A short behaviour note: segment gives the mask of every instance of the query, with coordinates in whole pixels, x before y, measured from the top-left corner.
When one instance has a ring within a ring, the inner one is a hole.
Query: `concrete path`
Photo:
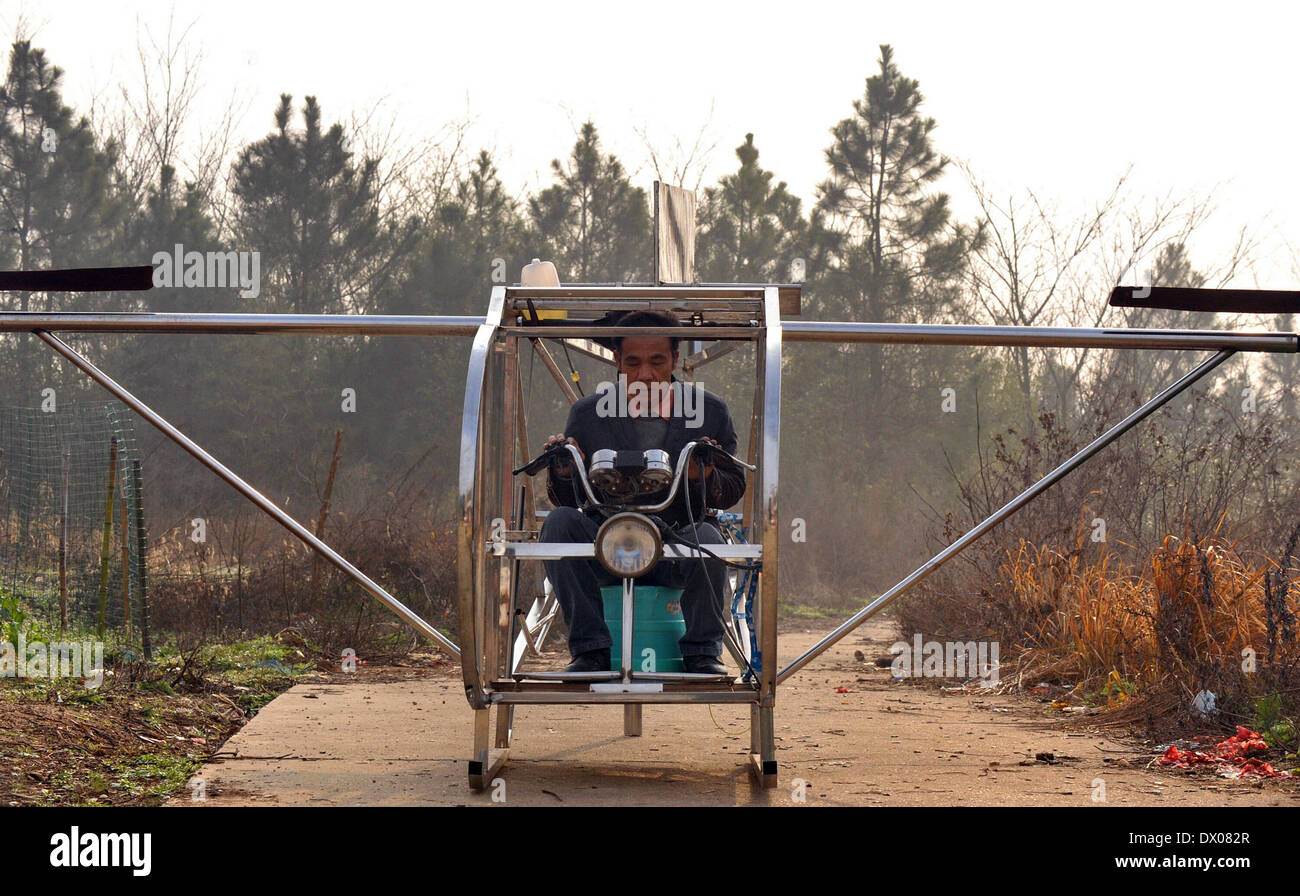
[[[472,718],[455,668],[403,672],[370,670],[344,682],[299,684],[264,708],[199,774],[204,786],[183,790],[172,805],[495,805],[493,795],[510,805],[1288,805],[1298,799],[1295,786],[1192,776],[1180,771],[1146,768],[1153,754],[1100,733],[1066,729],[1043,713],[1043,704],[1026,698],[951,694],[892,682],[888,672],[854,658],[855,650],[874,660],[894,640],[887,624],[880,623],[854,633],[779,689],[776,715],[780,788],[763,793],[752,786],[744,765],[748,742],[748,708],[719,706],[646,706],[643,738],[624,738],[621,706],[519,706],[510,760],[496,789],[474,795],[465,784]],[[793,658],[820,636],[807,632],[781,635],[782,655]],[[1033,761],[1039,753],[1053,753],[1057,765]],[[195,791],[206,795],[201,803],[188,798]]]

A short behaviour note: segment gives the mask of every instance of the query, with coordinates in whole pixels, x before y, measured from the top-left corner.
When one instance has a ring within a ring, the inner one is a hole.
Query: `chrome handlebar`
[[[646,513],[656,513],[667,508],[675,499],[685,472],[697,447],[704,446],[723,455],[739,466],[752,472],[757,468],[745,462],[717,446],[701,441],[693,441],[687,444],[679,456],[675,472],[671,482],[668,495],[662,502],[652,505],[638,505],[624,504],[616,505],[623,509]],[[552,447],[567,449],[573,461],[572,466],[581,482],[584,491],[591,504],[609,504],[599,500],[593,493],[581,455],[577,446],[566,442]],[[549,448],[544,454],[515,473],[527,471],[550,452]]]

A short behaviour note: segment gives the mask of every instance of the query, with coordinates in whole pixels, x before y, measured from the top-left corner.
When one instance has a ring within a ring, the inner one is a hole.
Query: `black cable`
[[[731,568],[748,571],[761,571],[762,565],[761,561],[734,561],[720,557],[703,544],[692,542],[682,537],[680,533],[674,532],[673,536],[681,543],[700,552],[705,555],[718,561]],[[703,563],[703,557],[699,558]]]
[[[621,510],[619,506],[601,502],[586,502],[584,507],[584,496],[580,493],[577,483],[577,476],[572,473],[567,479],[570,485],[575,502],[573,506],[581,511],[590,508],[608,516]],[[559,476],[563,480],[567,477]]]

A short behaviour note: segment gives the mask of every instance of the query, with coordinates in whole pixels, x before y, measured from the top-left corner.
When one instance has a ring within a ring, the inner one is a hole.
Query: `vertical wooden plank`
[[[695,192],[656,181],[654,185],[654,215],[655,283],[688,284],[694,282],[696,196]]]

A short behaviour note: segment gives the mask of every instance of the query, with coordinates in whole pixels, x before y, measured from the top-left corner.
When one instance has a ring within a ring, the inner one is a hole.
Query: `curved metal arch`
[[[767,287],[764,297],[764,333],[762,439],[760,490],[758,505],[760,515],[763,565],[760,575],[760,591],[762,602],[760,645],[762,660],[760,696],[769,699],[774,697],[776,683],[777,646],[778,556],[780,537],[778,482],[780,454],[781,399],[783,334],[779,302],[779,290],[775,287]]]
[[[777,677],[778,554],[780,535],[778,480],[780,453],[780,409],[782,362],[782,332],[778,287],[769,287],[764,290],[762,352],[756,349],[757,377],[762,382],[761,407],[754,422],[759,425],[760,443],[757,493],[753,505],[756,516],[754,521],[762,551],[762,567],[759,574],[757,634],[760,653],[758,701],[751,706],[751,741],[749,758],[752,772],[763,788],[773,788],[777,781],[774,712]]]
[[[474,338],[468,367],[462,417],[459,474],[458,585],[458,606],[462,675],[469,703],[477,710],[488,706],[484,693],[484,671],[481,667],[482,619],[476,609],[476,595],[484,593],[485,529],[483,518],[484,482],[482,471],[484,393],[488,378],[488,368],[505,304],[506,288],[498,285],[493,290],[487,313]]]

